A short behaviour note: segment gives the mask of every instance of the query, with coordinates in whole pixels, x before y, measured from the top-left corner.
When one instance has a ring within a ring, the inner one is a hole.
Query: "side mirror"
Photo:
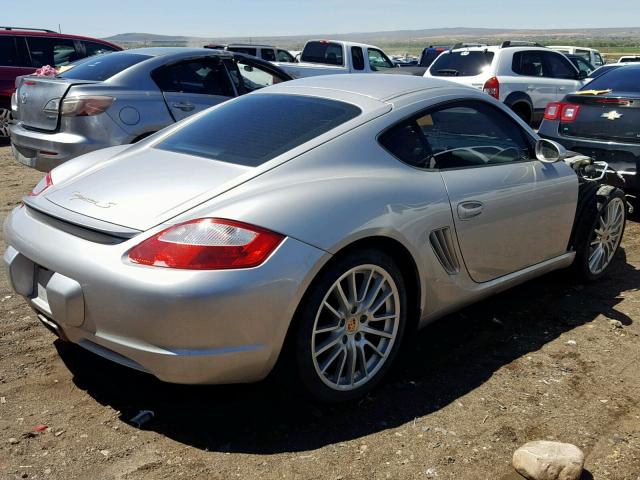
[[[540,161],[546,163],[553,163],[564,160],[567,156],[567,151],[560,143],[545,139],[541,139],[536,142],[535,151],[536,158]]]
[[[586,71],[582,70],[580,70],[578,75],[578,79],[581,80],[582,80],[588,77],[588,73]]]
[[[251,72],[253,71],[253,67],[249,65],[244,65],[243,68],[243,70],[247,72]]]

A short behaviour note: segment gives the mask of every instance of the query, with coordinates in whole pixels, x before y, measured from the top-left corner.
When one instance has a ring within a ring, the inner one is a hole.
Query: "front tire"
[[[612,186],[604,185],[599,188],[596,194],[597,214],[591,220],[579,243],[576,247],[575,269],[580,276],[589,281],[594,281],[605,275],[615,257],[623,237],[626,224],[627,211],[626,198],[623,191]]]
[[[299,376],[304,387],[315,398],[326,403],[336,403],[361,397],[370,391],[380,382],[391,366],[399,350],[405,329],[407,313],[407,300],[404,282],[401,272],[391,257],[377,250],[362,250],[338,259],[318,275],[301,304],[296,318],[295,355]]]

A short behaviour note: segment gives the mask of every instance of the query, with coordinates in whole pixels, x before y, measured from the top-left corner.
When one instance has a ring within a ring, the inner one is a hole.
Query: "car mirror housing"
[[[585,71],[584,70],[580,70],[578,74],[578,79],[581,80],[585,79],[587,78],[589,74]]]
[[[536,158],[540,161],[546,163],[554,163],[563,160],[567,157],[567,151],[560,143],[545,139],[541,139],[536,142],[535,151]]]

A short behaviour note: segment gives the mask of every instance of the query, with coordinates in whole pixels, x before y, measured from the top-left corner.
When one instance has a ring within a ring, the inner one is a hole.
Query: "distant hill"
[[[146,33],[124,33],[105,38],[107,40],[126,47],[146,45],[202,46],[210,42],[225,43],[252,43],[275,44],[284,48],[299,49],[309,38],[324,38],[348,40],[374,44],[392,49],[416,50],[425,45],[439,43],[448,44],[458,41],[468,41],[472,40],[493,43],[507,39],[530,40],[548,44],[559,42],[580,45],[591,45],[597,47],[617,46],[640,47],[640,27],[583,29],[555,29],[549,30],[531,29],[466,28],[457,27],[453,28],[435,28],[429,29],[347,33],[343,34],[316,34],[285,36],[219,37],[214,35],[206,37],[175,36]]]

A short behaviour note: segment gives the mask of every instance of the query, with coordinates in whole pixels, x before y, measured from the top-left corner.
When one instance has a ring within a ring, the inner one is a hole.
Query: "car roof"
[[[28,30],[12,29],[8,29],[0,28],[0,35],[17,36],[33,36],[42,37],[63,38],[68,39],[90,41],[112,46],[116,48],[120,49],[123,48],[105,40],[89,37],[70,34],[59,33],[51,31]]]
[[[273,48],[275,49],[276,47],[272,45],[262,44],[251,44],[235,43],[231,43],[226,46],[228,47],[237,47],[258,48]]]
[[[348,94],[362,96],[382,102],[418,91],[444,87],[458,87],[462,89],[476,91],[469,87],[457,85],[450,81],[432,78],[404,75],[364,74],[337,74],[335,75],[325,75],[308,77],[282,83],[270,87],[264,92],[292,93],[317,95],[321,89],[325,92],[340,92]]]
[[[463,47],[449,50],[452,52],[475,51],[488,51],[492,52],[507,51],[513,52],[526,50],[527,51],[534,50],[543,51],[547,51],[551,50],[547,47],[538,46],[530,45],[532,46],[518,45],[503,47],[500,45],[491,45],[489,46],[475,46]]]
[[[311,42],[330,43],[336,43],[343,44],[347,47],[355,46],[364,48],[368,49],[371,48],[376,49],[380,48],[373,45],[342,40],[326,39],[310,39],[307,43]]]
[[[586,50],[589,51],[597,51],[599,50],[587,47],[574,46],[558,45],[550,45],[546,48],[555,49],[561,49],[559,48],[566,49]]]
[[[233,57],[233,52],[229,52],[224,50],[205,48],[172,47],[147,47],[145,48],[140,48],[125,50],[126,53],[140,54],[155,57],[167,56],[186,57],[198,55],[216,55],[228,57]]]

